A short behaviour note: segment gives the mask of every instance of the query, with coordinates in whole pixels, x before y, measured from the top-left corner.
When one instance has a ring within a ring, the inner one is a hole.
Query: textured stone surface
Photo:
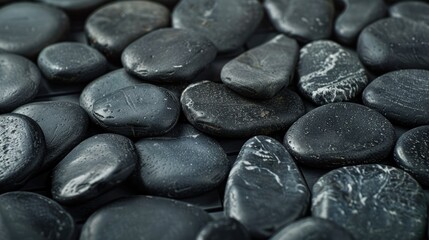
[[[411,2],[401,2],[391,6],[389,9],[389,14],[391,17],[400,18],[404,18],[415,21],[420,22],[427,24],[429,24],[429,4],[425,2],[413,1],[409,1]]]
[[[205,226],[197,236],[196,240],[250,240],[250,237],[245,227],[236,220],[232,218],[224,218],[212,221]]]

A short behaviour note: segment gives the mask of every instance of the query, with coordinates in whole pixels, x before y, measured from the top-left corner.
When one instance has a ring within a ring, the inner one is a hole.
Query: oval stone
[[[325,105],[317,108],[309,112],[293,124],[287,132],[284,139],[284,143],[287,148],[299,162],[312,167],[327,168],[349,165],[368,163],[376,163],[385,159],[391,151],[395,142],[395,133],[392,124],[384,117],[379,113],[367,107],[353,103],[335,103]]]
[[[292,157],[281,144],[274,139],[264,136],[257,136],[248,140],[242,147],[235,163],[229,175],[226,187],[224,199],[224,210],[226,215],[239,221],[245,226],[254,238],[265,238],[269,237],[286,225],[291,223],[306,214],[310,199],[310,192],[300,171]]]
[[[409,2],[402,2],[392,5],[389,9],[389,15],[392,17],[400,18],[404,18],[418,22],[423,22],[421,23],[429,24],[429,4],[425,2],[415,1],[411,1]]]
[[[382,75],[373,81],[368,85],[363,93],[362,98],[365,105],[374,109],[381,113],[389,119],[405,126],[416,126],[429,124],[429,71],[425,70],[400,70]]]
[[[380,240],[412,240],[423,239],[427,226],[427,207],[424,192],[417,182],[408,174],[403,171],[390,166],[374,164],[343,167],[332,171],[320,178],[313,188],[312,216],[328,219],[345,228],[357,239]]]
[[[304,46],[300,52],[300,59],[298,65],[298,69],[299,79],[298,86],[301,93],[318,105],[336,102],[348,101],[354,98],[362,92],[368,82],[365,71],[357,56],[353,53],[347,50],[335,42],[327,40],[322,40],[313,42]]]
[[[190,204],[164,198],[145,196],[137,196],[116,201],[102,208],[96,212],[88,219],[83,227],[80,240],[103,240],[107,239],[112,240],[135,239],[165,239],[186,240],[195,239],[200,231],[212,218],[203,210]]]
[[[65,204],[69,204],[81,202],[95,197],[117,185],[126,179],[134,170],[138,157],[135,150],[134,144],[128,138],[114,134],[99,134],[87,139],[74,148],[55,168],[53,172],[52,185],[52,195],[55,200]]]
[[[304,114],[304,106],[302,101],[298,95],[294,92],[285,88],[272,98],[267,100],[254,100],[243,97],[237,94],[224,85],[208,81],[204,81],[189,86],[183,91],[181,99],[182,108],[188,121],[195,127],[201,131],[214,135],[224,137],[246,137],[258,134],[268,134],[286,129],[295,121]]]
[[[250,236],[244,226],[236,220],[232,218],[224,218],[212,221],[205,226],[197,236],[196,240],[250,240]]]
[[[144,80],[155,82],[178,82],[192,80],[206,65],[213,61],[217,53],[216,47],[206,38],[189,30],[166,28],[154,31],[138,39],[128,46],[122,53],[122,63],[127,72],[136,76]]]

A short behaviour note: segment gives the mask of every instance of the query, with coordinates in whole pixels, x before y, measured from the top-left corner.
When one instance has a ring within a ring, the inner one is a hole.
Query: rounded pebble
[[[429,4],[426,2],[414,1],[410,1],[408,2],[400,2],[391,6],[389,9],[389,14],[391,17],[400,18],[404,18],[418,22],[423,22],[421,23],[429,24]]]
[[[212,221],[205,226],[197,236],[196,240],[250,240],[250,236],[244,226],[242,225],[236,220],[232,218],[220,218],[222,219]]]

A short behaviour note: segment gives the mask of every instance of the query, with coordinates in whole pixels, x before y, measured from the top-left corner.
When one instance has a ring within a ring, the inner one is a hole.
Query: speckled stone
[[[334,170],[320,178],[313,188],[312,215],[318,217],[331,220],[348,230],[356,239],[381,240],[416,240],[421,239],[425,236],[427,225],[427,207],[424,192],[417,182],[408,174],[403,171],[390,166],[371,164],[345,167]]]
[[[43,162],[45,151],[45,142],[43,133],[38,124],[31,119],[23,115],[17,114],[4,114],[0,116],[0,191],[6,191],[18,188],[22,185],[33,175],[39,170]]]
[[[103,240],[107,239],[112,240],[135,239],[163,239],[186,240],[195,239],[202,228],[213,219],[204,211],[190,204],[164,198],[145,196],[137,196],[116,201],[104,207],[92,214],[83,227],[80,240]]]
[[[415,1],[411,1],[409,2],[401,2],[391,6],[389,9],[389,16],[397,18],[404,18],[418,22],[421,22],[429,25],[429,4],[426,2]]]
[[[361,93],[367,84],[368,80],[364,69],[357,55],[349,51],[333,41],[325,40],[319,40],[306,45],[300,50],[300,59],[298,65],[299,80],[298,85],[300,92],[315,103],[319,105],[336,102],[348,101],[351,100]]]
[[[82,142],[71,151],[55,168],[53,172],[52,183],[52,196],[55,200],[65,204],[79,203],[95,197],[117,185],[126,179],[134,170],[138,157],[133,143],[128,138],[114,134],[100,134],[89,138]]]
[[[222,82],[237,93],[247,97],[259,99],[267,99],[271,98],[285,86],[289,85],[294,73],[298,57],[299,47],[296,41],[283,35],[279,35],[264,44],[248,51],[240,55],[229,62],[222,68],[221,75]]]
[[[122,63],[127,72],[147,81],[156,82],[167,82],[178,83],[191,80],[208,64],[213,61],[217,53],[216,47],[206,38],[192,31],[182,29],[164,28],[152,32],[136,40],[125,49],[122,54]]]
[[[429,124],[429,71],[425,70],[401,70],[399,71],[391,72],[381,76],[376,79],[369,84],[363,93],[362,98],[365,105],[374,109],[381,113],[389,119],[405,126],[416,126]]]
[[[220,52],[226,52],[234,50],[242,46],[254,31],[257,27],[261,20],[263,15],[263,9],[260,3],[256,0],[215,0],[181,0],[176,6],[172,15],[172,23],[175,28],[187,29],[195,31],[203,35],[212,41]]]
[[[26,58],[12,54],[0,53],[0,113],[4,112],[8,112],[28,102],[34,98],[38,92],[42,76],[36,65]]]
[[[310,192],[302,175],[292,157],[281,144],[274,139],[264,136],[257,136],[248,140],[242,147],[235,163],[229,175],[226,187],[224,201],[224,210],[226,215],[240,221],[248,230],[253,238],[267,238],[286,225],[291,223],[306,214],[310,199]]]
[[[284,143],[288,150],[295,158],[299,162],[312,167],[327,168],[349,165],[380,162],[388,156],[394,146],[395,134],[392,124],[384,117],[379,113],[365,106],[353,103],[335,103],[319,107],[309,112],[293,124],[287,132],[284,139]]]
[[[226,155],[222,148],[217,142],[201,133],[188,124],[180,124],[167,134],[156,138],[146,138],[136,142],[136,147],[140,157],[137,166],[137,174],[138,184],[142,191],[149,194],[176,198],[181,198],[195,196],[214,189],[222,183],[226,178],[230,169],[230,165]]]
[[[277,31],[287,34],[302,42],[308,42],[321,39],[326,39],[330,37],[332,32],[334,17],[334,5],[332,0],[265,0],[264,5],[268,15]]]
[[[273,236],[270,240],[354,240],[351,234],[343,228],[331,221],[326,220],[321,218],[307,217],[291,224],[287,226]]]
[[[358,39],[357,47],[357,51],[362,63],[375,72],[388,72],[403,69],[429,69],[429,45],[425,43],[429,42],[429,26],[425,24],[401,18],[387,18],[378,21],[370,25],[363,30]]]
[[[170,13],[168,9],[162,5],[157,3],[146,1],[123,1],[109,4],[102,7],[90,15],[85,24],[85,31],[90,44],[101,52],[110,59],[119,60],[123,50],[131,43],[140,37],[156,29],[168,26],[170,19]]]
[[[123,88],[104,97],[97,100],[93,105],[92,113],[97,123],[106,130],[131,137],[141,137],[156,136],[164,134],[171,130],[177,122],[180,114],[180,104],[177,98],[168,90],[151,84],[142,83],[137,85]]]
[[[201,230],[196,239],[197,240],[250,240],[250,236],[244,226],[236,220],[232,218],[223,218],[218,220],[215,220],[209,223]]]
[[[35,193],[27,192],[11,192],[0,195],[0,214],[2,221],[0,221],[0,238],[3,240],[29,239],[36,240],[71,240],[74,233],[74,220],[58,203],[44,196]]]
[[[45,137],[46,147],[46,152],[42,168],[53,166],[60,160],[73,148],[84,139],[87,133],[89,122],[86,112],[77,104],[66,102],[35,102],[33,103],[27,104],[13,111],[15,113],[26,115],[35,121],[41,128]]]

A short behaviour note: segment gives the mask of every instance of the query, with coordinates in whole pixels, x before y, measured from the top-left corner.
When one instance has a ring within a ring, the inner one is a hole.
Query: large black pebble
[[[401,2],[391,6],[389,9],[389,15],[392,17],[400,18],[404,18],[418,22],[421,22],[429,25],[429,4],[426,2],[415,1],[412,1],[408,2]]]
[[[245,227],[236,220],[231,218],[220,218],[222,219],[212,221],[205,226],[197,236],[196,240],[250,240],[250,236]]]

